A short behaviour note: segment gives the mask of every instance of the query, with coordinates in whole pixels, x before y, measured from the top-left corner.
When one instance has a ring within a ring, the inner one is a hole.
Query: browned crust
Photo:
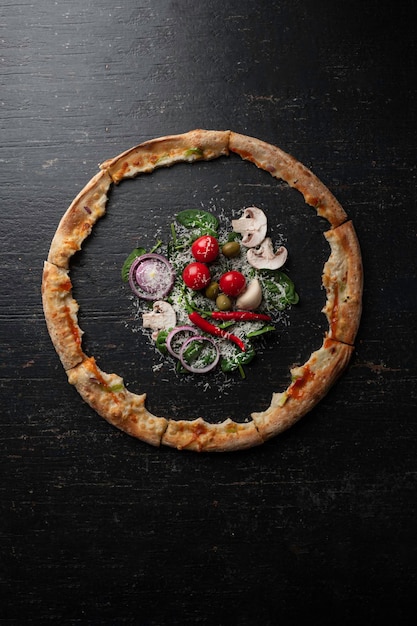
[[[52,240],[47,260],[59,267],[68,268],[72,255],[80,249],[84,240],[91,232],[93,226],[98,219],[104,215],[107,201],[107,194],[112,182],[110,175],[104,171],[100,171],[93,177],[76,197],[63,216]]]
[[[45,318],[50,336],[64,368],[67,370],[79,364],[85,357],[81,345],[82,331],[79,326],[77,316],[78,304],[72,296],[72,284],[67,270],[58,267],[46,261],[44,265],[42,285],[42,296]]]
[[[162,439],[162,444],[182,450],[182,449],[203,452],[217,452],[243,450],[263,443],[263,440],[259,434],[254,422],[238,423],[228,419],[221,423],[216,423],[212,424],[204,421],[201,417],[191,421],[181,420],[170,420],[166,431]]]
[[[317,211],[318,215],[328,220],[332,227],[336,227],[346,220],[347,216],[343,208],[325,185],[307,168],[293,157],[277,147],[252,137],[231,132],[229,146],[230,151],[236,153],[243,159],[251,161],[259,168],[265,170],[275,177],[283,180],[303,194],[306,203],[314,207]]]
[[[293,380],[287,389],[282,393],[273,394],[271,405],[266,411],[253,413],[252,417],[263,439],[268,439],[282,432],[290,427],[313,408],[327,393],[331,387],[347,366],[353,352],[353,347],[325,337],[320,349],[312,353],[307,362],[303,366],[290,370]]]
[[[331,247],[331,254],[324,267],[322,281],[326,290],[327,298],[325,306],[323,310],[329,322],[329,329],[328,336],[344,343],[353,344],[358,330],[362,309],[363,269],[360,249],[355,230],[350,220],[335,229],[325,232],[325,236]]]
[[[165,418],[152,415],[145,407],[146,394],[139,395],[131,393],[125,388],[122,378],[114,374],[108,374],[102,371],[97,365],[94,358],[90,357],[74,368],[67,372],[69,381],[77,390],[85,401],[101,416],[114,426],[128,434],[154,446],[159,446],[168,423]]]
[[[101,164],[101,168],[109,173],[116,184],[124,178],[130,178],[142,173],[150,173],[158,167],[166,167],[180,161],[193,162],[199,160],[209,160],[228,154],[228,147],[230,131],[218,131],[197,129],[183,134],[166,136],[144,142]]]
[[[346,367],[353,352],[353,343],[360,319],[363,276],[359,245],[354,230],[343,209],[331,193],[306,167],[278,148],[254,138],[227,131],[209,131],[198,129],[184,134],[168,136],[145,142],[102,164],[101,170],[78,195],[62,218],[52,242],[43,275],[42,292],[45,315],[50,335],[71,383],[94,410],[117,428],[154,446],[162,444],[179,449],[213,452],[241,450],[258,445],[288,428],[314,407],[324,396]],[[77,320],[78,305],[72,296],[72,285],[68,275],[70,258],[90,233],[95,222],[104,214],[109,187],[114,182],[181,161],[206,160],[229,154],[229,149],[300,191],[307,202],[317,210],[317,214],[329,221],[332,229],[324,234],[331,247],[331,253],[323,271],[323,284],[326,289],[327,301],[323,310],[329,322],[329,332],[320,348],[314,352],[303,366],[291,370],[293,380],[285,392],[274,394],[269,409],[252,414],[253,421],[241,424],[228,419],[219,424],[211,424],[201,419],[176,421],[154,416],[145,407],[146,394],[138,395],[128,392],[119,376],[102,372],[93,358],[85,356],[81,346],[82,333]]]

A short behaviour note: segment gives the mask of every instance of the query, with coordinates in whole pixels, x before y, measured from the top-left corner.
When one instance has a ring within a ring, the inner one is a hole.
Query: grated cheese
[[[175,310],[177,317],[177,326],[190,324],[187,311],[184,305],[184,297],[189,299],[198,308],[206,311],[215,310],[215,304],[201,293],[192,291],[183,284],[181,277],[183,269],[190,263],[195,261],[191,251],[191,231],[175,221],[175,230],[176,240],[160,246],[157,252],[168,258],[176,272],[177,278],[170,293],[166,298]],[[217,282],[225,272],[233,270],[240,271],[245,277],[248,284],[255,275],[259,278],[264,294],[266,289],[264,280],[248,262],[246,256],[246,248],[242,247],[241,254],[235,258],[227,258],[220,253],[218,259],[209,264],[212,280]],[[192,383],[206,391],[212,388],[220,389],[222,394],[227,396],[229,390],[234,388],[235,383],[241,377],[229,376],[218,367],[210,373],[209,379],[205,376],[194,376]],[[223,205],[219,211],[213,198],[209,203],[209,212],[217,215],[220,224],[217,237],[220,247],[228,241],[228,237],[232,230],[230,224],[230,217],[226,216],[226,210]],[[264,322],[254,321],[237,321],[226,329],[247,342],[248,333],[259,330],[264,326]],[[283,310],[268,310],[264,298],[257,311],[271,315],[271,324],[289,326],[290,322],[288,312]],[[216,337],[215,341],[220,353],[220,357],[229,360],[240,350],[228,340]],[[149,309],[149,305],[131,294],[130,299],[133,306],[133,316],[135,321],[140,322],[143,313]],[[162,372],[168,367],[174,370],[178,362],[175,358],[168,354],[152,368],[154,372]],[[131,327],[133,332],[140,332],[148,338],[150,344],[154,344],[150,332],[139,323]],[[266,346],[265,336],[256,337],[256,353],[261,356]],[[281,285],[276,285],[284,298],[286,289]],[[283,235],[278,235],[279,246],[284,239]],[[202,203],[200,208],[207,210]],[[174,343],[175,348],[179,349],[178,344]],[[185,247],[175,249],[181,245]],[[160,358],[160,353],[155,349]]]

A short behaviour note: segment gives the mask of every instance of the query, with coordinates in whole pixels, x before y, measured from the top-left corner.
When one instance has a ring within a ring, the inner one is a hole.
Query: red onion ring
[[[171,343],[174,336],[179,332],[185,331],[190,332],[194,335],[196,335],[199,333],[195,327],[185,325],[183,326],[176,327],[169,332],[166,339],[166,345],[167,349],[171,355],[178,359],[180,358],[180,353],[173,350]],[[181,347],[180,350],[181,352]]]
[[[163,299],[171,290],[174,284],[175,278],[175,271],[169,261],[162,255],[154,253],[149,253],[141,255],[132,264],[129,271],[129,284],[133,292],[140,298],[153,301]],[[155,290],[152,290],[152,285],[146,283],[146,272],[141,280],[140,268],[142,264],[153,263],[158,262],[164,266],[164,275],[167,279],[165,284],[159,281]]]
[[[182,366],[187,370],[193,373],[200,373],[198,374],[206,373],[210,371],[216,367],[219,361],[220,355],[219,351],[214,341],[209,337],[199,335],[193,336],[186,340],[182,345],[179,357]],[[205,341],[209,343],[214,347],[216,354],[215,358],[211,363],[206,366],[202,368],[197,368],[190,365],[186,362],[183,356],[184,352],[187,347],[192,341]]]

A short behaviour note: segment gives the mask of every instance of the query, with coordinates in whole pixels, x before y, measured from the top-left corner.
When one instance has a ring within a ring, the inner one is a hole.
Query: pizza
[[[132,436],[154,446],[164,445],[184,450],[220,452],[245,449],[259,445],[290,427],[313,408],[326,394],[347,366],[352,355],[361,315],[363,274],[360,248],[353,224],[333,194],[308,168],[279,148],[255,138],[229,131],[199,130],[163,137],[144,142],[101,164],[99,171],[76,197],[62,217],[51,243],[47,259],[44,264],[42,286],[43,307],[47,326],[51,339],[71,384],[94,410],[111,424]],[[102,371],[93,356],[84,352],[82,340],[83,332],[78,323],[78,302],[74,299],[70,271],[72,256],[79,250],[95,224],[105,213],[110,188],[125,179],[151,173],[157,168],[173,166],[177,162],[193,162],[226,157],[232,152],[302,193],[304,199],[330,227],[323,233],[331,251],[323,269],[322,282],[327,297],[323,311],[328,323],[320,348],[314,351],[303,365],[290,369],[290,381],[286,389],[274,392],[268,408],[251,413],[243,423],[228,418],[219,423],[210,423],[202,417],[195,419],[175,419],[154,415],[146,408],[146,389],[140,394],[130,392],[119,375]]]

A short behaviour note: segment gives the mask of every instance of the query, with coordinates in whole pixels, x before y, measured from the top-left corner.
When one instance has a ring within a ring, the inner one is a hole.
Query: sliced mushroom
[[[247,288],[242,295],[239,296],[236,301],[236,309],[251,311],[257,309],[260,305],[262,301],[262,289],[259,280],[255,277],[249,284]]]
[[[283,246],[281,246],[274,252],[271,239],[266,237],[259,247],[255,249],[251,248],[247,253],[247,259],[250,265],[257,269],[278,269],[284,265],[287,259],[288,254],[287,249]]]
[[[162,301],[154,301],[152,312],[143,313],[142,318],[144,328],[149,328],[153,330],[152,339],[156,340],[156,339],[160,330],[167,330],[176,326],[176,313],[172,306],[168,302]]]
[[[243,215],[239,220],[232,220],[232,225],[233,231],[242,234],[242,243],[245,247],[249,247],[251,248],[259,245],[265,239],[267,228],[267,219],[262,210],[256,207],[249,207],[244,210]]]

